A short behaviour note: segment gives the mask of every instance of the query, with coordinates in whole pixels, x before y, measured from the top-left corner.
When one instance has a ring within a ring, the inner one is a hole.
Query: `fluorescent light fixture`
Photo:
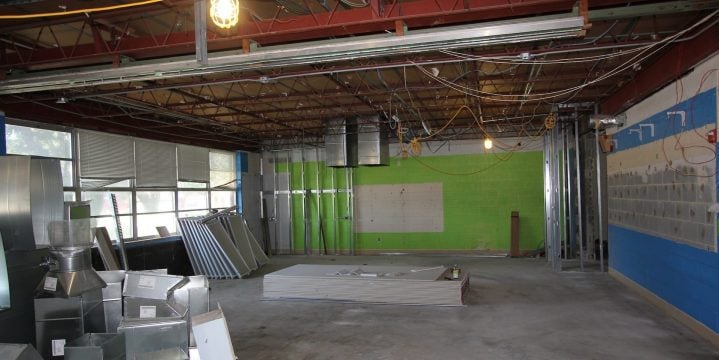
[[[319,64],[368,58],[392,56],[441,50],[457,49],[575,37],[583,35],[584,18],[576,16],[550,16],[448,27],[412,31],[408,35],[381,34],[263,47],[247,54],[240,50],[210,54],[206,66],[198,66],[195,55],[138,62],[120,68],[106,69],[90,68],[56,72],[38,72],[0,81],[0,95],[131,82],[204,75],[228,72],[267,70],[272,68]]]

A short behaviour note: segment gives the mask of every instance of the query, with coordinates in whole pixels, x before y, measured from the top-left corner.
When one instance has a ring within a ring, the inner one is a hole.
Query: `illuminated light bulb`
[[[229,29],[238,23],[239,17],[239,0],[211,0],[210,9],[210,16],[214,24],[223,29]]]
[[[493,147],[493,143],[491,139],[489,138],[485,138],[484,143],[484,148],[488,150],[492,148]]]

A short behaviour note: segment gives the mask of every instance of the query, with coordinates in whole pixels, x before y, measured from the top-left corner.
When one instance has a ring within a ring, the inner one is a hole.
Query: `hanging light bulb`
[[[228,29],[237,24],[239,19],[239,0],[211,0],[210,9],[210,16],[214,24],[219,27],[224,29]]]
[[[491,139],[491,138],[486,137],[484,141],[484,148],[488,150],[492,148],[493,147],[493,143]]]

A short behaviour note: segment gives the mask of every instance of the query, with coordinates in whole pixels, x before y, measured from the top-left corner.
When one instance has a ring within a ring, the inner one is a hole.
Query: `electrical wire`
[[[452,89],[470,96],[481,98],[491,101],[508,102],[515,102],[538,101],[551,99],[572,93],[591,85],[609,78],[640,63],[664,48],[686,33],[703,24],[716,15],[719,10],[713,12],[689,27],[648,47],[643,47],[641,52],[631,58],[615,68],[591,81],[586,81],[582,84],[570,88],[549,92],[527,95],[523,97],[531,99],[521,99],[522,95],[513,95],[493,93],[470,88],[463,85],[454,83],[435,75],[420,65],[415,65],[422,73],[440,83]],[[645,52],[653,47],[657,48],[645,55]]]
[[[145,0],[145,1],[101,7],[55,12],[14,15],[0,15],[0,20],[12,20],[29,19],[49,17],[83,14],[114,10],[133,7],[141,6],[161,2],[164,0]]]

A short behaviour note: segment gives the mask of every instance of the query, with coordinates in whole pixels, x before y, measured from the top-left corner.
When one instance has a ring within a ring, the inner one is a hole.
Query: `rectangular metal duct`
[[[325,158],[326,166],[333,167],[357,167],[357,119],[352,116],[347,118],[343,118],[328,120],[325,135]]]
[[[385,166],[389,165],[389,143],[387,128],[381,124],[386,121],[382,115],[375,115],[373,116],[361,117],[358,121],[358,161],[359,165],[379,166]]]

